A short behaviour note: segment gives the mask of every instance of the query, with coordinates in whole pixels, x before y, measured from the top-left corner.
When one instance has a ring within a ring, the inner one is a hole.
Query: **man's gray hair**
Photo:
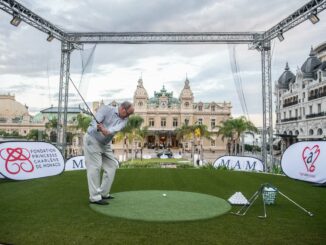
[[[125,101],[121,103],[120,106],[121,107],[125,108],[127,111],[132,105],[133,104],[128,101]]]

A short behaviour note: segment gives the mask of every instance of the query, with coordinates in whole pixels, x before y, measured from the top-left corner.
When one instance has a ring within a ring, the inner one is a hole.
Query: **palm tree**
[[[126,145],[127,142],[132,145],[132,151],[134,151],[135,144],[136,140],[143,140],[143,138],[144,132],[142,132],[141,125],[144,121],[142,117],[138,115],[135,115],[130,117],[125,128],[118,133],[115,137],[115,140],[118,142],[122,140],[124,141],[123,144],[124,144],[123,148],[125,151],[125,146],[127,146],[127,152],[126,159],[128,159],[128,154],[129,148],[127,144]],[[133,159],[133,153],[132,155],[132,161]]]
[[[221,138],[223,142],[226,138],[228,142],[227,146],[227,150],[228,154],[231,154],[233,151],[233,135],[232,118],[231,118],[224,121],[223,120],[221,125],[217,125],[216,128],[218,128],[217,135],[218,136],[222,136]]]
[[[258,132],[258,130],[251,121],[247,120],[246,118],[242,116],[243,117],[235,118],[236,119],[230,118],[225,121],[223,121],[221,126],[217,126],[219,129],[217,133],[218,135],[222,135],[222,139],[223,141],[225,137],[231,140],[231,150],[233,147],[233,141],[235,144],[235,148],[234,153],[237,154],[237,149],[240,142],[240,138],[243,133],[248,131],[251,132]]]
[[[148,126],[146,126],[144,127],[140,129],[139,129],[138,133],[141,139],[141,159],[142,161],[143,152],[144,140],[148,134]]]
[[[192,131],[194,132],[194,136],[196,137],[200,144],[200,159],[202,160],[204,159],[203,142],[203,138],[211,139],[211,137],[212,133],[208,131],[208,129],[207,125],[199,124],[194,124],[192,127]]]
[[[211,139],[211,134],[208,130],[206,125],[198,124],[190,125],[184,124],[179,128],[175,129],[176,137],[179,139],[183,139],[183,140],[187,139],[191,139],[192,143],[191,148],[191,153],[192,159],[193,161],[194,152],[194,148],[195,138],[199,142],[200,148],[201,159],[203,159],[203,138],[207,138]]]
[[[182,142],[186,140],[188,140],[192,139],[192,131],[191,127],[187,124],[183,124],[180,128],[177,128],[175,129],[176,137],[178,140],[182,140]],[[184,150],[184,144],[182,144],[183,152]]]

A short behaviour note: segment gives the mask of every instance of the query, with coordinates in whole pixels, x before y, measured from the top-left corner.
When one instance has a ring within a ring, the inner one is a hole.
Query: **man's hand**
[[[101,123],[97,125],[97,127],[98,131],[99,131],[105,136],[111,135],[110,134],[109,130],[108,130],[104,127],[103,123]]]

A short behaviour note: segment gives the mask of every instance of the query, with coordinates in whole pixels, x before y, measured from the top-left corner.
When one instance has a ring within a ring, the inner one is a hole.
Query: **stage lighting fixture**
[[[278,32],[278,35],[277,36],[280,42],[284,40],[283,32],[282,31]]]
[[[13,18],[10,22],[11,24],[17,27],[20,23],[21,22],[21,18],[17,15],[13,15]]]
[[[312,12],[312,13],[308,15],[309,20],[314,24],[315,24],[320,21],[319,20],[319,19],[316,13],[317,12]]]
[[[54,39],[54,37],[50,32],[48,38],[47,36],[47,41],[50,42]]]

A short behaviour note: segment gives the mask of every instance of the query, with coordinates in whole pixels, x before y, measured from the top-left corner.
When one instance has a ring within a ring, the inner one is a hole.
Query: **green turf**
[[[210,195],[198,193],[180,191],[154,190],[148,190],[146,191],[133,191],[114,193],[115,199],[111,200],[109,205],[102,205],[90,204],[91,208],[100,213],[111,216],[135,220],[154,221],[163,221],[167,222],[176,221],[185,221],[205,219],[216,217],[229,211],[231,207],[228,202],[220,198]]]
[[[254,173],[248,173],[207,169],[118,169],[112,189],[113,193],[129,191],[148,190],[173,190],[201,193],[219,197],[226,200],[237,191],[241,191],[248,199],[263,183],[267,182],[276,186],[281,191],[316,215],[311,218],[283,197],[278,196],[275,205],[267,207],[267,219],[260,219],[256,217],[262,214],[262,206],[260,197],[246,215],[241,217],[230,214],[226,214],[215,218],[196,221],[174,222],[150,222],[130,220],[103,215],[94,211],[89,207],[86,175],[84,171],[78,171],[66,172],[59,176],[18,182],[0,180],[0,244],[5,243],[22,245],[35,244],[134,244],[263,244],[293,244],[297,245],[316,244],[326,244],[326,188],[314,187],[308,183],[292,180],[286,177]],[[231,211],[236,211],[239,207],[233,207]]]

